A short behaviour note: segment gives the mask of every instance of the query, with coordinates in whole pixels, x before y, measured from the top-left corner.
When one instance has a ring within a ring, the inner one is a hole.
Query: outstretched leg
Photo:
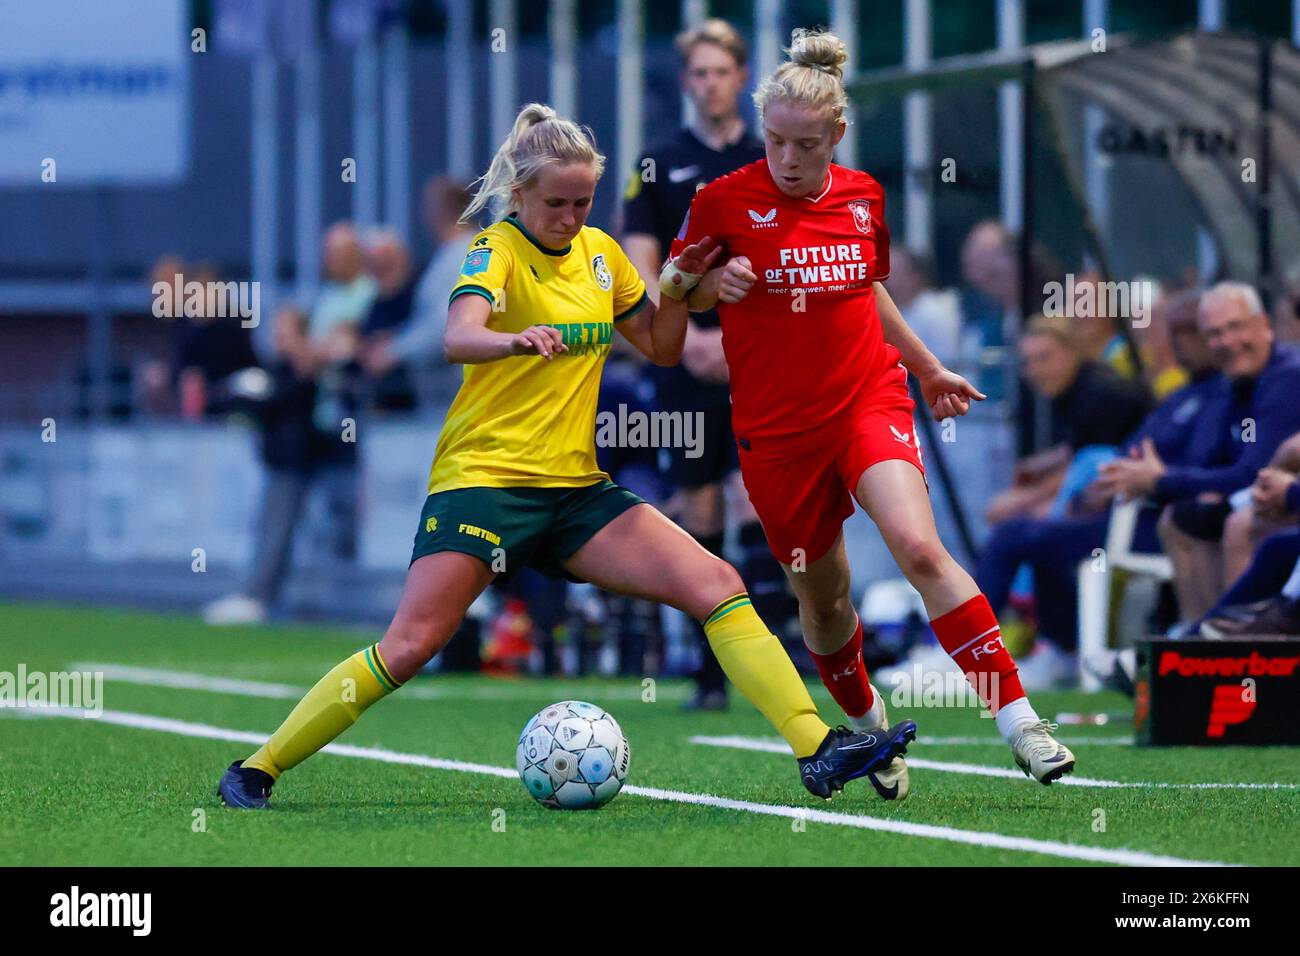
[[[738,573],[730,564],[706,551],[695,539],[648,504],[640,504],[625,511],[599,531],[563,563],[567,571],[604,589],[668,604],[701,622],[715,654],[732,683],[758,708],[788,742],[798,758],[814,754],[829,731],[781,644],[754,612]]]
[[[875,463],[862,474],[856,488],[856,498],[876,524],[901,571],[921,594],[931,618],[930,624],[941,645],[971,682],[983,702],[993,711],[1000,731],[1011,745],[1017,765],[1046,785],[1074,768],[1074,756],[1047,733],[1049,725],[1038,717],[1021,686],[1015,664],[1003,642],[998,621],[988,601],[969,574],[949,554],[939,539],[922,473],[909,461],[893,459]]]
[[[281,774],[311,756],[352,726],[364,710],[402,685],[450,640],[471,604],[493,578],[493,572],[479,558],[456,552],[440,552],[419,558],[410,567],[400,604],[381,642],[352,655],[319,680],[260,749],[250,757],[231,766],[222,780],[219,792],[226,805],[243,808],[264,807],[271,787]]]
[[[641,503],[615,517],[563,563],[567,571],[604,588],[665,603],[701,620],[706,634],[728,678],[755,705],[786,740],[799,761],[801,777],[808,790],[825,799],[851,779],[877,774],[905,749],[917,730],[909,720],[888,731],[859,735],[845,729],[831,731],[818,715],[812,699],[779,640],[772,634],[754,610],[735,569],[703,549],[691,537],[650,506]],[[880,793],[887,799],[897,798],[896,790]]]

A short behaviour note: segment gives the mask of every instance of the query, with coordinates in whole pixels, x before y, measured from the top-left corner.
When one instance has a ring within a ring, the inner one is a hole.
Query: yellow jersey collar
[[[528,230],[523,225],[513,212],[503,220],[519,230],[528,241],[545,254],[553,256],[561,256],[566,255],[572,250],[572,243],[567,244],[564,248],[558,250],[546,246]]]

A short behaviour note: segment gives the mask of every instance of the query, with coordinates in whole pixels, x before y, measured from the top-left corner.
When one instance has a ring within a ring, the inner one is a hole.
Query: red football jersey
[[[867,173],[831,164],[827,186],[820,195],[794,199],[779,191],[763,159],[712,181],[697,193],[671,253],[708,235],[725,247],[720,261],[745,255],[758,279],[745,299],[736,304],[718,303],[725,352],[730,372],[734,431],[739,440],[792,438],[836,421],[900,361],[899,351],[884,341],[872,284],[889,273],[889,238],[884,218],[884,189]]]

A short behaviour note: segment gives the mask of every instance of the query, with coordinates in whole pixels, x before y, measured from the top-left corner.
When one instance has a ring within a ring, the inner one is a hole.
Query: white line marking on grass
[[[275,699],[299,699],[307,692],[307,687],[280,683],[231,678],[164,669],[95,662],[73,662],[68,669],[75,671],[102,672],[107,680],[146,686],[156,686],[177,689],[209,691],[234,695]],[[576,684],[541,687],[503,680],[499,686],[479,687],[406,685],[391,699],[423,700],[446,699],[488,701],[520,701],[537,699],[540,694],[578,695],[596,692],[603,698],[618,700],[639,700],[643,692],[638,681],[634,686],[586,687]],[[675,688],[662,688],[657,692],[664,697],[683,697]]]
[[[1132,850],[1099,848],[985,832],[789,806],[756,803],[703,794],[627,785],[622,792],[655,800],[712,807],[930,839],[1044,855],[1067,859],[1135,866],[1230,866],[1222,862],[1192,860]],[[143,714],[105,710],[97,720],[109,724],[199,738],[261,745],[267,734],[229,729]],[[365,747],[331,743],[321,752],[389,763],[491,775],[502,778],[518,778],[514,769]],[[70,708],[43,708],[12,712],[30,719],[40,717],[83,717],[83,711]]]
[[[1298,789],[1300,784],[1276,783],[1194,783],[1132,782],[1098,779],[1069,775],[1056,780],[1056,784],[1075,786],[1111,788],[1221,789]],[[928,769],[945,772],[1011,779],[1028,783],[1037,783],[1018,770],[1005,767],[995,767],[959,762],[933,761],[908,755],[906,759],[909,768]],[[689,742],[699,745],[789,755],[789,747],[783,742],[771,739],[740,736],[692,736]],[[914,743],[924,742],[924,738],[918,738]]]
[[[1002,747],[1008,746],[1001,738],[982,736],[922,736],[916,738],[915,743],[927,745],[984,745]],[[1056,736],[1059,742],[1069,745],[1131,746],[1134,742],[1133,736],[1096,737],[1087,736]]]
[[[75,672],[102,672],[106,680],[178,689],[211,691],[239,696],[279,699],[298,699],[307,689],[288,684],[222,677],[170,670],[91,662],[74,662],[69,668]]]

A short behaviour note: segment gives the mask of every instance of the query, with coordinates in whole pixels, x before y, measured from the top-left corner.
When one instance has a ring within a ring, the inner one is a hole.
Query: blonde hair
[[[786,51],[790,59],[779,66],[771,76],[763,80],[755,90],[754,101],[761,117],[768,103],[779,101],[826,111],[834,123],[840,122],[848,105],[848,98],[843,85],[843,67],[848,58],[848,48],[834,33],[820,29],[799,28],[793,31],[790,47]]]
[[[479,187],[458,221],[465,222],[490,205],[494,217],[501,218],[514,211],[513,191],[534,181],[546,165],[579,162],[590,163],[597,178],[603,173],[605,158],[596,148],[590,130],[557,115],[551,107],[538,103],[530,103],[521,109],[510,132],[495,154],[486,172],[473,183]]]
[[[681,31],[676,37],[674,43],[683,69],[688,66],[691,53],[697,45],[706,43],[717,46],[732,56],[738,67],[746,67],[749,58],[747,44],[741,35],[732,24],[721,18],[710,18],[693,27]]]

